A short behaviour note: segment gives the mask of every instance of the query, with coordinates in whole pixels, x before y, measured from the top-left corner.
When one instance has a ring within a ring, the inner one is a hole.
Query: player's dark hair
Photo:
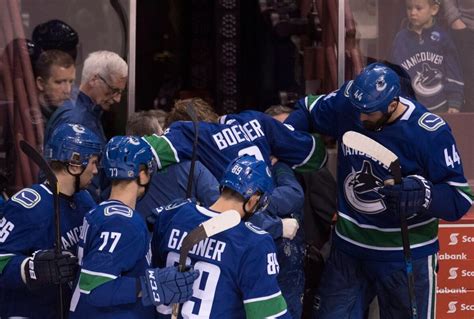
[[[234,190],[224,186],[224,187],[221,188],[221,197],[222,197],[226,199],[231,199],[236,200],[236,199],[241,202],[245,202],[245,200],[243,196]]]

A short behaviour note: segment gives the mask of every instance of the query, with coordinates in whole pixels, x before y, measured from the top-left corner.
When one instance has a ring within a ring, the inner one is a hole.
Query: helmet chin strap
[[[72,164],[68,163],[67,166],[67,172],[71,175],[75,177],[74,186],[74,193],[76,193],[80,191],[81,190],[80,185],[80,177],[83,173],[85,171],[85,167],[83,167],[81,166],[82,169],[80,173],[75,174],[70,171],[70,166],[75,164]],[[79,165],[74,165],[77,166]]]
[[[143,194],[138,198],[137,197],[137,201],[138,201],[146,195],[149,189],[149,187],[151,183],[151,177],[148,182],[149,183],[143,184],[141,183],[140,176],[138,176],[137,179],[137,184],[140,186],[145,188],[145,190]]]

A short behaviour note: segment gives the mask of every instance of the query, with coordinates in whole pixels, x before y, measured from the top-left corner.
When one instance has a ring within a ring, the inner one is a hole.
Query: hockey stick
[[[59,197],[59,190],[58,181],[56,176],[47,162],[39,152],[25,140],[20,140],[20,147],[24,154],[36,164],[45,175],[46,179],[52,190],[53,194],[53,202],[55,222],[55,228],[56,232],[55,237],[55,250],[58,255],[61,254],[61,237],[60,220]],[[63,319],[64,315],[63,292],[61,283],[59,286],[59,298],[60,318]]]
[[[193,123],[194,131],[194,138],[193,145],[192,156],[189,174],[188,177],[186,194],[186,198],[191,198],[192,194],[192,184],[193,184],[195,164],[197,155],[198,137],[199,132],[198,125],[198,121],[193,102],[192,101],[187,105],[186,110],[187,114],[189,115]]]
[[[241,217],[239,213],[235,210],[227,210],[204,222],[199,226],[190,232],[184,239],[180,251],[179,264],[178,268],[180,272],[184,272],[186,267],[186,260],[189,252],[194,245],[205,239],[234,227],[240,223]],[[177,319],[180,311],[180,304],[174,304],[172,310],[172,319]]]
[[[401,172],[401,166],[398,157],[384,146],[372,139],[362,134],[352,131],[348,131],[343,136],[342,140],[345,145],[351,148],[364,153],[388,168],[393,176],[393,180],[388,180],[384,182],[387,185],[400,184],[402,179]],[[400,214],[400,218],[402,241],[406,270],[411,308],[412,319],[418,318],[415,290],[415,284],[409,239],[409,235],[406,217],[404,214]]]

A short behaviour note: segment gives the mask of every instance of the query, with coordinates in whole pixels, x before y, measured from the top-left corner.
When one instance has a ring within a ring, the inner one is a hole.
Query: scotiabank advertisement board
[[[437,289],[437,319],[451,318],[462,319],[467,318],[471,319],[474,318],[474,213],[472,210],[462,219],[454,223],[441,222],[439,228],[440,253],[439,254],[439,267]]]

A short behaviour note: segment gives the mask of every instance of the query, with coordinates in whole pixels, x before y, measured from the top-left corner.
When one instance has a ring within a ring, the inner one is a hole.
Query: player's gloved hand
[[[432,187],[433,187],[432,183],[421,176],[415,175],[410,175],[410,176],[403,178],[401,184],[391,185],[387,185],[379,189],[379,193],[383,195],[389,212],[403,214],[408,218],[416,214],[422,213],[426,211],[431,203]]]
[[[168,305],[172,303],[183,303],[191,298],[193,291],[192,287],[194,282],[199,276],[199,270],[188,269],[184,272],[179,272],[177,267],[167,267],[165,268],[150,268],[145,271],[145,276],[140,277],[142,296],[142,305],[147,306],[152,304],[156,306],[163,304]]]
[[[48,250],[40,250],[35,252],[32,257],[29,257],[24,260],[21,267],[22,274],[22,278],[28,288],[33,289],[54,285],[67,283],[75,279],[79,267],[77,257],[76,257],[68,251],[61,251],[61,253],[57,253],[52,249]]]
[[[285,238],[292,240],[295,236],[299,228],[299,224],[296,218],[284,218],[280,221],[282,221],[282,237]]]

